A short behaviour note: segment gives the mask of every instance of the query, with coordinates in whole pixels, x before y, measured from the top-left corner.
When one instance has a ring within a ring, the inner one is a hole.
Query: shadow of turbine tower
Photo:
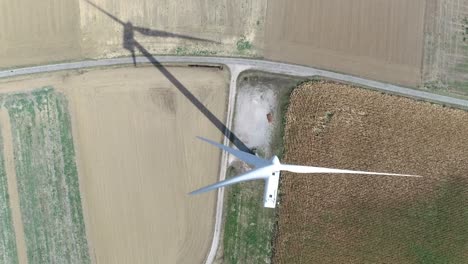
[[[147,58],[153,66],[161,72],[186,98],[212,123],[224,136],[228,138],[230,142],[240,150],[252,154],[254,152],[249,148],[208,109],[204,106],[202,102],[197,98],[168,70],[147,50],[135,39],[135,31],[144,35],[148,36],[170,38],[178,38],[196,41],[220,44],[222,43],[216,41],[173,33],[165,31],[146,28],[142,27],[134,26],[130,21],[124,22],[92,2],[85,0],[85,1],[116,22],[123,26],[123,48],[129,51],[131,54],[134,66],[136,66],[136,59],[135,54],[137,50]]]

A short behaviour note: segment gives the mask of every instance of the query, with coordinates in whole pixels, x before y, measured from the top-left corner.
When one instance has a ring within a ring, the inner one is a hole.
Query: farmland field
[[[454,95],[468,98],[468,0],[428,0],[426,9],[424,57],[423,68],[423,80],[426,87],[436,92],[441,93]]]
[[[131,22],[134,26],[146,29],[141,33],[136,32],[135,37],[146,49],[155,54],[200,55],[229,55],[252,56],[261,53],[263,46],[263,33],[266,8],[266,0],[254,1],[244,1],[240,4],[225,0],[221,1],[198,1],[194,0],[172,1],[168,0],[152,1],[145,0],[125,1],[99,0],[94,2],[124,23]],[[123,26],[95,8],[83,0],[66,0],[62,1],[48,0],[40,1],[22,0],[20,1],[1,1],[0,9],[0,68],[6,68],[66,61],[108,57],[129,56],[129,52],[123,46]],[[219,43],[198,41],[175,37],[166,37],[161,31],[211,40]]]
[[[0,90],[5,93],[50,85],[58,92],[63,93],[68,102],[77,162],[79,184],[90,257],[93,262],[104,263],[202,263],[212,242],[215,208],[215,192],[192,197],[186,193],[218,180],[220,151],[196,139],[198,135],[220,141],[223,135],[210,120],[162,74],[153,67],[117,67],[39,74],[0,80]],[[177,78],[187,89],[197,99],[223,123],[225,118],[228,87],[228,72],[215,68],[166,67],[167,71]],[[37,134],[50,126],[55,139],[59,139],[66,122],[47,117],[47,109],[63,110],[60,97],[35,92],[28,96],[20,94],[8,106],[16,121],[25,124],[23,130],[12,121],[13,134],[27,134],[29,123],[37,124]],[[34,156],[38,152],[46,154],[60,153],[48,137],[44,143],[37,137],[32,137],[38,149],[29,150]],[[40,171],[56,170],[56,162],[34,163],[34,168],[27,167],[25,163],[17,169],[18,179],[33,169]],[[15,142],[15,148],[24,147],[16,151],[26,158],[28,142]],[[59,141],[65,151],[69,144],[69,138],[64,138]],[[29,113],[31,104],[42,108]],[[44,183],[39,181],[24,186],[36,186]],[[39,206],[43,196],[38,196]],[[40,104],[45,98],[49,103]]]
[[[7,177],[6,173],[4,156],[3,149],[3,140],[0,136],[0,263],[18,263],[17,248],[15,238],[15,231],[13,225],[11,208],[10,207],[10,200],[8,192]]]
[[[278,231],[274,245],[275,253],[273,259],[276,263],[464,263],[468,256],[468,164],[466,160],[468,153],[468,112],[462,111],[369,90],[331,82],[317,81],[299,86],[293,93],[287,116],[285,136],[285,162],[337,168],[415,174],[424,178],[410,178],[339,175],[295,175],[283,174],[280,190],[282,194],[278,214]]]
[[[67,103],[63,95],[56,93],[51,89],[45,88],[28,93],[12,94],[4,96],[2,101],[9,114],[13,139],[16,176],[27,251],[27,258],[30,263],[86,263],[90,262],[81,205],[73,141],[71,133],[71,123],[67,108]]]
[[[265,37],[265,57],[269,59],[302,64],[365,77],[378,80],[410,86],[419,86],[421,82],[421,64],[423,52],[423,39],[425,0],[399,0],[385,1],[363,0],[349,1],[327,0],[302,0],[293,2],[277,1],[272,1],[268,4]]]

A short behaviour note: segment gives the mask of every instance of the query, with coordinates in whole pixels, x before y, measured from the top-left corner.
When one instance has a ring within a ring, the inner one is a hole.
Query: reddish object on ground
[[[267,114],[267,119],[269,123],[272,123],[273,121],[273,116],[271,112]]]

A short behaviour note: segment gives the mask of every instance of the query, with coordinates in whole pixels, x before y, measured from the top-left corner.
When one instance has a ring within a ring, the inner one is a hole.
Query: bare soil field
[[[143,33],[135,33],[135,38],[151,52],[156,54],[203,55],[254,55],[262,52],[265,14],[266,10],[266,0],[239,3],[226,0],[220,1],[196,0],[172,1],[168,0],[154,1],[142,0],[128,1],[99,0],[94,3],[124,23],[131,22],[134,26],[144,28]],[[39,2],[28,0],[2,1],[0,8],[0,68],[14,67],[88,58],[97,58],[123,56],[129,56],[128,50],[123,48],[123,26],[83,0],[67,0],[63,1],[47,0]],[[161,31],[212,40],[220,43],[209,43],[174,37],[167,37]]]
[[[79,10],[78,1],[72,0],[57,1],[51,0],[40,1],[42,2],[23,0],[18,1],[2,1],[0,4],[0,36],[0,68],[21,66],[19,65],[42,64],[57,61],[71,60],[79,57],[81,53],[80,48],[81,36],[80,38]]]
[[[423,176],[419,178],[337,175],[295,175],[284,172],[281,183],[278,228],[274,246],[274,263],[466,263],[468,255],[468,180],[468,112],[462,111],[369,90],[331,82],[315,81],[294,89],[286,119],[284,162],[337,168],[415,174]]]
[[[293,2],[277,1],[271,1],[268,6],[265,39],[265,57],[269,59],[307,65],[408,86],[419,86],[421,82],[421,67],[423,51],[423,37],[425,0],[405,0],[385,1],[363,0],[354,1],[322,0],[302,0]]]
[[[120,67],[113,68],[51,73],[0,80],[0,91],[5,93],[52,85],[56,91],[64,94],[69,103],[81,195],[86,232],[91,260],[98,263],[202,263],[211,244],[214,223],[215,203],[215,193],[194,197],[186,195],[189,191],[217,180],[220,155],[217,149],[196,140],[194,136],[199,135],[219,140],[221,135],[214,125],[156,69],[152,67],[135,68]],[[225,119],[228,77],[226,72],[215,69],[168,67],[169,71],[212,112],[221,120]],[[37,254],[47,254],[41,248]],[[25,118],[30,117],[23,110]]]
[[[423,77],[424,85],[428,88],[433,89],[438,92],[446,93],[459,96],[468,97],[468,0],[427,0],[425,23]]]

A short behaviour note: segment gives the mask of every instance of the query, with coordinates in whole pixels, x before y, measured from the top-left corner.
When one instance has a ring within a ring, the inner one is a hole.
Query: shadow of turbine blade
[[[146,49],[134,38],[134,32],[136,31],[148,36],[182,38],[192,40],[217,43],[216,42],[209,40],[162,31],[133,26],[132,22],[124,22],[92,2],[85,0],[85,1],[110,18],[124,27],[123,34],[123,48],[130,52],[136,67],[135,52],[137,50],[147,58],[155,68],[159,70],[203,115],[234,145],[240,150],[252,154],[254,153],[249,148],[207,108],[203,104],[202,102],[191,93],[187,87],[186,87]]]

